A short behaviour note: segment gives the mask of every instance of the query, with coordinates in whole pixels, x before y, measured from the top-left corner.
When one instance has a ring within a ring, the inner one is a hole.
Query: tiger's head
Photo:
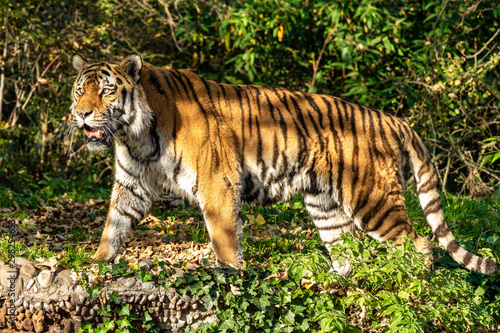
[[[74,54],[72,60],[73,67],[79,74],[73,86],[72,93],[71,117],[73,126],[80,130],[83,129],[86,135],[86,146],[89,151],[105,150],[111,145],[113,140],[125,134],[134,121],[136,110],[134,110],[134,90],[136,96],[140,89],[139,84],[142,60],[138,54],[131,54],[119,61],[110,61],[95,63],[91,63],[78,54]]]

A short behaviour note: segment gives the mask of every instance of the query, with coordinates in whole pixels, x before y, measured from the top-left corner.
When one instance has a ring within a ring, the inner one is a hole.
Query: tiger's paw
[[[104,261],[108,263],[113,263],[117,256],[117,251],[113,251],[110,247],[106,247],[100,246],[99,247],[96,252],[92,257],[94,263],[95,262]]]
[[[353,271],[351,265],[349,261],[344,264],[345,265],[340,265],[336,260],[332,262],[332,267],[329,271],[329,273],[347,277],[351,275]]]

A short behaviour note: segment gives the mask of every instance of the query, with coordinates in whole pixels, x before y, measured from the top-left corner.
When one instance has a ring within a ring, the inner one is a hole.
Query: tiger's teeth
[[[101,137],[102,139],[103,133],[105,131],[101,130],[97,130],[96,138],[100,139]]]

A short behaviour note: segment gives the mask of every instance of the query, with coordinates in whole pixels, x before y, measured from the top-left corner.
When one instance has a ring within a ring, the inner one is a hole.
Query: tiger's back
[[[150,166],[144,176],[130,177],[121,167],[117,167],[116,181],[159,183],[199,203],[203,211],[209,233],[218,259],[238,266],[242,261],[241,239],[242,235],[241,200],[253,203],[267,203],[284,200],[299,192],[303,193],[306,205],[325,245],[335,244],[343,232],[354,232],[355,225],[377,239],[403,242],[402,235],[415,239],[416,249],[425,254],[431,254],[430,242],[416,234],[405,211],[403,192],[403,169],[405,161],[409,160],[416,178],[419,197],[427,219],[433,231],[453,257],[467,268],[489,274],[497,270],[494,262],[471,254],[458,245],[445,223],[437,190],[437,178],[424,145],[410,126],[395,117],[330,96],[295,92],[284,89],[222,84],[205,80],[187,71],[172,71],[142,64],[126,57],[118,66],[126,69],[116,75],[131,76],[127,61],[132,61],[138,78],[123,96],[138,95],[122,103],[125,109],[139,110],[154,120],[144,129],[146,144],[128,143],[124,149],[117,148],[117,162],[124,159],[129,167],[135,162],[131,152],[152,146],[156,140],[157,160],[139,160],[138,167]],[[109,259],[109,242],[101,242],[96,258]],[[334,264],[334,268],[341,274],[348,274],[351,267]],[[112,222],[123,218],[110,216],[105,231],[120,223]],[[118,148],[129,140],[125,137],[114,141]],[[147,210],[149,203],[136,206],[140,212]],[[161,186],[149,186],[149,192],[158,192]],[[112,197],[118,198],[121,191],[118,187]],[[112,206],[121,206],[118,199],[112,201]]]

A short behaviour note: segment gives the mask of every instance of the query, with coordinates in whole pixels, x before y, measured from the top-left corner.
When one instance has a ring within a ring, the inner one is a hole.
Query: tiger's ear
[[[74,68],[77,72],[81,72],[80,71],[88,62],[87,60],[77,53],[75,53],[72,58],[72,64]]]
[[[136,82],[138,82],[140,78],[140,74],[142,67],[142,60],[140,56],[138,54],[132,53],[123,58],[120,63],[120,67],[122,67],[126,73],[130,75],[134,80]]]

